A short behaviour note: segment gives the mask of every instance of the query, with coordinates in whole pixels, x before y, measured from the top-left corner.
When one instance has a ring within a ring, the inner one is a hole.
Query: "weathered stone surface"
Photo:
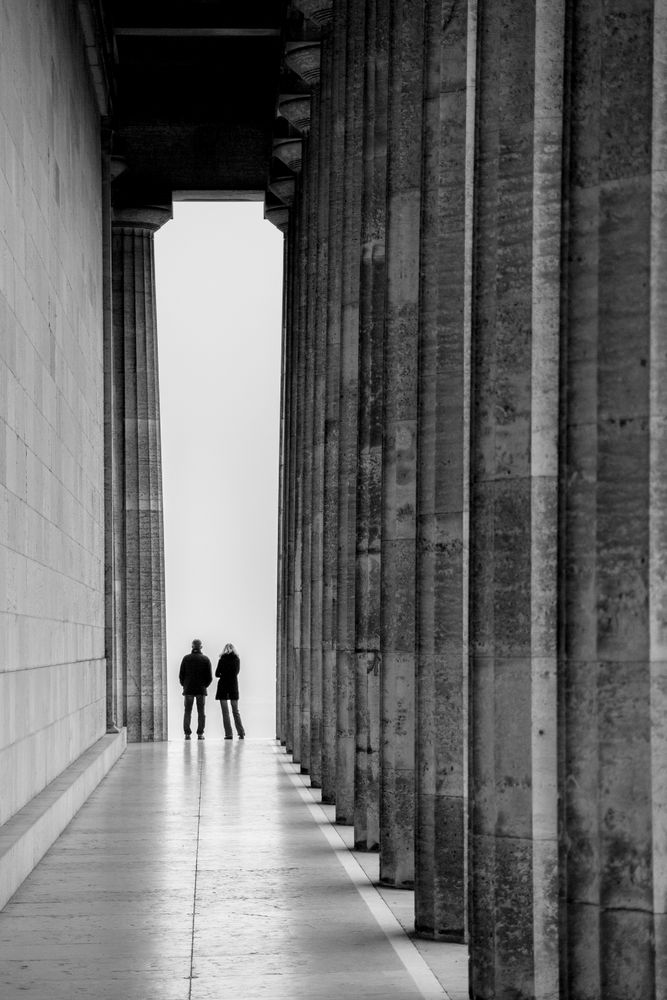
[[[344,106],[342,111],[344,136],[343,225],[341,252],[341,319],[339,433],[337,605],[336,637],[337,653],[337,729],[336,814],[338,822],[352,824],[354,816],[354,773],[356,738],[355,701],[356,672],[355,619],[355,562],[356,558],[359,377],[359,291],[363,117],[363,97],[365,57],[365,5],[348,0],[340,12],[346,41]]]
[[[337,647],[338,627],[338,574],[340,435],[342,293],[345,154],[345,73],[346,59],[345,0],[335,2],[330,49],[330,111],[328,251],[327,255],[328,275],[326,310],[326,327],[323,532],[323,731],[322,792],[324,802],[336,803],[337,785],[337,719],[338,685]]]
[[[417,527],[417,630],[417,737],[415,929],[426,936],[463,941],[466,931],[465,723],[467,663],[467,481],[469,457],[466,411],[469,405],[467,358],[470,340],[465,326],[466,210],[466,131],[468,68],[468,4],[450,5],[444,33],[442,2],[426,4],[426,52],[421,246]]]
[[[379,847],[380,671],[381,659],[380,648],[383,386],[385,262],[387,83],[389,13],[386,5],[368,0],[366,7],[367,67],[364,95],[363,176],[360,273],[359,386],[355,601],[355,643],[357,655],[357,676],[355,694],[356,720],[355,802],[355,844],[370,851]]]
[[[473,883],[471,906],[472,991],[474,996],[556,997],[559,990],[557,936],[557,844],[556,663],[558,412],[561,150],[563,9],[561,4],[531,8],[520,2],[496,9],[485,6],[479,12],[477,217],[473,303],[473,431],[471,514],[471,683]]]

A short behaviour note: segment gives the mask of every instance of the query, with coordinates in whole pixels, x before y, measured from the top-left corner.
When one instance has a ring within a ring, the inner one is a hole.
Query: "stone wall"
[[[0,5],[0,788],[0,825],[105,733],[103,480],[102,237],[99,117],[92,93],[74,4],[53,0],[4,0]]]

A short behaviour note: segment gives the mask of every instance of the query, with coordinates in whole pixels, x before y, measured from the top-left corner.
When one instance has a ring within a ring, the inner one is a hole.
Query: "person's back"
[[[194,649],[183,657],[179,674],[179,681],[183,687],[183,695],[200,695],[205,693],[212,680],[212,666],[209,658],[198,649]]]
[[[220,655],[216,670],[216,676],[219,680],[215,699],[220,700],[225,734],[225,739],[232,739],[231,721],[229,715],[228,700],[231,704],[233,717],[239,739],[245,739],[245,732],[238,707],[239,693],[238,678],[240,667],[240,659],[233,644],[228,643]]]
[[[212,667],[209,658],[201,652],[202,645],[201,640],[197,639],[192,641],[192,651],[184,656],[181,662],[179,673],[179,681],[183,688],[184,704],[184,731],[186,740],[191,739],[191,716],[193,703],[196,699],[198,718],[197,735],[200,740],[204,740],[205,716],[205,700],[208,686],[212,683]]]

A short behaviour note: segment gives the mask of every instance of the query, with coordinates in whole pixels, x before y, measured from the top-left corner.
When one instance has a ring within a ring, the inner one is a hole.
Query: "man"
[[[191,739],[191,718],[193,703],[196,698],[197,710],[197,733],[199,741],[204,739],[205,717],[205,700],[208,686],[212,683],[212,669],[210,659],[202,653],[202,641],[195,638],[192,642],[192,652],[184,657],[181,663],[179,674],[179,681],[183,688],[184,702],[185,707],[183,724],[186,741]]]

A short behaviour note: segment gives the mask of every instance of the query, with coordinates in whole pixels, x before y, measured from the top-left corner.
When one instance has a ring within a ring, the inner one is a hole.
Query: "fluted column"
[[[558,949],[557,758],[557,639],[558,404],[564,4],[515,0],[501,5],[479,5],[475,270],[473,313],[471,500],[471,760],[472,764],[471,947],[472,995],[476,998],[552,998],[559,995]]]
[[[570,160],[567,184],[566,308],[563,485],[563,544],[562,825],[563,994],[595,1000],[655,999],[667,996],[667,488],[667,367],[666,286],[667,208],[667,98],[667,10],[664,3],[619,1],[611,6],[600,2],[573,7],[568,62],[572,65],[567,125]]]
[[[338,500],[337,619],[336,626],[337,718],[336,816],[338,822],[352,825],[354,817],[354,772],[356,737],[355,698],[356,665],[355,642],[356,477],[357,473],[357,425],[359,370],[359,284],[361,211],[364,54],[364,4],[349,0],[341,6],[340,14],[346,39],[345,68],[345,87],[342,108],[344,155],[343,194],[343,227],[341,249],[341,323]]]
[[[412,886],[414,878],[415,705],[416,586],[417,384],[419,311],[419,252],[421,185],[421,137],[423,69],[423,0],[393,0],[390,17],[386,251],[387,275],[384,359],[384,421],[383,468],[381,672],[382,680],[382,725],[380,880],[396,886]]]
[[[315,240],[312,250],[315,272],[313,276],[313,341],[314,363],[312,509],[313,523],[311,553],[311,601],[312,613],[310,658],[311,672],[311,785],[321,788],[323,784],[323,572],[324,441],[325,437],[326,376],[326,303],[328,272],[329,176],[328,167],[327,122],[330,88],[329,81],[323,79],[313,96],[313,116],[311,138],[311,148],[313,152],[313,168],[316,178],[316,194],[313,207],[314,212]],[[328,40],[322,42],[322,62],[327,62]]]
[[[289,401],[287,412],[288,432],[288,448],[285,477],[287,494],[286,609],[285,639],[286,653],[285,671],[286,717],[286,750],[299,758],[300,720],[300,674],[298,656],[300,585],[299,496],[298,484],[299,385],[299,357],[300,347],[297,304],[299,291],[299,220],[296,212],[292,212],[287,236],[286,307]]]
[[[277,567],[276,658],[276,737],[284,746],[287,738],[287,647],[286,633],[287,623],[288,567],[287,550],[288,528],[288,508],[289,504],[287,476],[289,444],[289,368],[286,302],[287,277],[289,262],[287,250],[287,239],[283,242],[283,290],[282,313],[280,419],[278,524]]]
[[[298,180],[296,206],[294,217],[298,244],[297,248],[296,291],[294,322],[298,339],[297,412],[297,468],[296,489],[297,521],[296,574],[295,665],[299,675],[295,687],[299,706],[294,735],[294,760],[305,774],[309,769],[310,747],[310,564],[312,431],[310,422],[312,415],[312,356],[308,323],[309,276],[308,271],[309,227],[309,173],[301,171]]]
[[[167,737],[165,599],[162,492],[153,237],[155,231],[171,217],[171,208],[115,209],[113,220],[113,294],[114,420],[120,496],[115,527],[122,549],[116,566],[118,602],[123,605],[121,647],[124,651],[124,701],[128,738],[134,741],[161,740]]]
[[[468,189],[466,132],[467,120],[468,53],[474,51],[468,37],[468,5],[444,0],[429,0],[426,4],[426,61],[420,315],[418,509],[417,766],[415,860],[415,928],[421,935],[463,941],[466,928],[466,825],[467,575],[467,481],[469,460],[467,355],[469,339],[466,323],[467,264],[466,215]]]
[[[387,65],[389,22],[387,5],[377,0],[366,0],[367,69],[364,99],[363,176],[360,277],[359,377],[356,574],[355,599],[357,670],[355,697],[356,719],[355,802],[355,843],[358,849],[372,850],[379,847],[380,681],[380,599],[383,395],[384,312],[386,279],[385,267],[386,167],[387,137]]]
[[[107,731],[115,732],[124,720],[123,671],[122,622],[117,594],[117,571],[120,531],[116,531],[120,498],[118,481],[119,465],[117,458],[118,438],[115,415],[114,335],[112,301],[113,290],[111,185],[113,174],[113,165],[110,153],[111,135],[105,132],[102,156],[102,237],[103,241],[104,347],[104,466],[105,488],[105,652],[107,667],[106,689]]]
[[[345,64],[346,39],[345,34],[344,0],[334,2],[329,64],[325,70],[331,80],[330,121],[329,193],[327,314],[326,319],[326,362],[323,512],[323,608],[322,613],[323,683],[322,796],[324,802],[336,802],[337,717],[337,627],[339,455],[340,383],[344,194]]]

